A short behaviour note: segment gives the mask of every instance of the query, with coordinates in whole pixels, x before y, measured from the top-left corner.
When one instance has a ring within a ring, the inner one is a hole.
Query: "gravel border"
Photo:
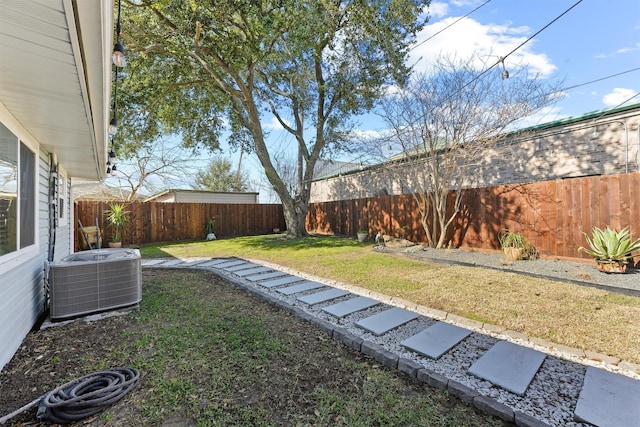
[[[483,411],[520,426],[554,426],[586,427],[592,424],[576,422],[573,416],[588,364],[639,379],[640,365],[621,363],[609,364],[598,358],[585,358],[585,352],[537,340],[530,340],[527,336],[499,329],[495,330],[480,323],[397,299],[343,283],[328,280],[258,260],[246,260],[329,286],[342,289],[379,300],[382,304],[341,318],[336,318],[320,309],[345,298],[311,306],[296,300],[302,294],[284,295],[276,290],[290,285],[266,288],[237,275],[214,267],[199,267],[197,260],[187,259],[188,264],[167,266],[153,265],[143,268],[195,268],[210,271],[220,276],[275,305],[310,322],[324,332],[348,346],[372,357],[381,364],[397,369],[427,384],[447,391]],[[468,368],[499,340],[506,340],[547,353],[545,360],[523,396],[519,396],[467,372]],[[402,250],[409,256],[421,259],[498,269],[560,280],[575,282],[576,273],[584,279],[590,268],[598,275],[609,277],[588,264],[554,260],[535,260],[502,265],[501,255],[458,250],[444,251],[414,247]],[[410,351],[399,345],[402,340],[422,330],[437,320],[442,320],[473,330],[472,334],[436,361]],[[418,312],[422,316],[381,336],[375,336],[356,326],[357,321],[391,307],[398,306]],[[625,290],[628,285],[640,287],[626,278],[599,285]],[[389,251],[384,247],[374,247],[380,251]],[[588,281],[580,280],[581,284],[590,285]]]
[[[605,273],[598,271],[594,262],[589,260],[577,261],[554,258],[543,258],[511,262],[505,260],[501,253],[491,253],[461,249],[435,249],[418,245],[402,249],[393,249],[381,245],[373,247],[376,252],[401,252],[410,257],[427,261],[487,268],[508,272],[513,272],[530,276],[593,287],[630,296],[640,297],[640,268],[629,268],[625,274],[619,274]]]

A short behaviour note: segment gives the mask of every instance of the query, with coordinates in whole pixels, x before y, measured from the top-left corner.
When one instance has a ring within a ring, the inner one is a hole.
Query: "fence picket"
[[[269,234],[276,228],[286,230],[282,206],[275,204],[225,204],[189,203],[132,202],[125,202],[131,217],[123,234],[123,241],[125,245],[145,244],[163,242],[197,240],[205,238],[205,225],[209,218],[215,218],[215,234],[219,238],[247,235]],[[94,201],[76,201],[74,205],[75,211],[75,225],[80,220],[84,226],[94,225],[97,220],[102,233],[104,247],[111,238],[111,231],[106,224],[103,212],[107,210],[110,202]]]
[[[543,255],[566,257],[587,257],[576,249],[584,244],[583,231],[589,233],[593,226],[603,227],[609,225],[616,228],[629,226],[634,236],[640,237],[640,172],[626,174],[561,179],[550,181],[466,190],[463,205],[463,214],[456,223],[457,230],[452,230],[452,246],[483,249],[498,249],[497,235],[500,229],[507,228],[521,232],[532,240]],[[397,195],[362,199],[315,203],[310,205],[307,225],[310,232],[315,233],[353,235],[358,228],[365,228],[393,235],[395,228],[408,224],[415,229],[406,231],[406,237],[425,244],[425,235],[420,225],[420,216],[413,197],[409,195]]]

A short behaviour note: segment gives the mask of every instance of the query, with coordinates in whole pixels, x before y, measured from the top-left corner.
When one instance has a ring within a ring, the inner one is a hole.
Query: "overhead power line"
[[[594,83],[625,74],[636,71],[640,70],[640,66],[636,68],[621,72],[600,78],[583,83],[567,87],[566,88],[562,88],[563,91],[571,90],[576,88]]]
[[[461,87],[460,89],[446,98],[443,102],[454,96],[463,90],[468,86],[483,76],[495,67],[502,63],[503,65],[505,59],[523,46],[534,38],[551,25],[557,21],[584,0],[578,0],[578,1],[535,33],[519,45],[504,56],[499,57],[498,61],[483,71]]]
[[[436,36],[449,28],[476,11],[490,2],[492,0],[487,0],[487,1],[469,12],[463,16],[459,18],[450,24],[435,33],[416,45],[409,49],[409,52],[415,49],[430,40]]]

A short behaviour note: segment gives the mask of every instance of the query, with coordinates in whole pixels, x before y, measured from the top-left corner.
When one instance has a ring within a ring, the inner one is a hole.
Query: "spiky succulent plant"
[[[608,227],[603,230],[597,227],[593,227],[591,237],[584,232],[589,248],[581,247],[577,249],[584,252],[594,258],[600,260],[626,261],[636,252],[640,251],[640,239],[631,240],[631,235],[628,226],[621,230],[617,231]]]

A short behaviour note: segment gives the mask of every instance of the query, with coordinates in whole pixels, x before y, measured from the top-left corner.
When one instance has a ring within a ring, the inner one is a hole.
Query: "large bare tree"
[[[509,147],[501,143],[505,133],[517,122],[550,105],[557,97],[559,83],[552,84],[535,76],[527,75],[525,67],[512,68],[507,79],[501,67],[491,67],[491,62],[476,56],[465,59],[459,59],[443,56],[436,59],[430,72],[416,75],[404,86],[392,88],[381,104],[378,112],[389,126],[389,133],[384,144],[376,144],[397,153],[385,162],[385,170],[401,183],[405,192],[411,193],[417,202],[428,245],[435,248],[443,248],[449,243],[451,226],[458,217],[465,188],[487,183],[490,176],[496,172],[491,170],[491,158],[510,155]]]

